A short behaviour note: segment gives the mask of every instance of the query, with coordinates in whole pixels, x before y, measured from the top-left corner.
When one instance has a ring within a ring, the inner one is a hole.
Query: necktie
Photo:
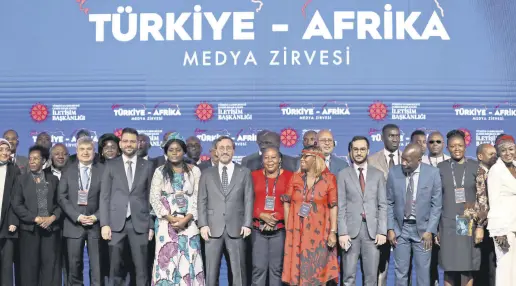
[[[329,159],[325,159],[325,163],[327,168],[330,168],[330,160]]]
[[[81,178],[82,188],[86,190],[89,186],[86,184],[88,184],[89,176],[88,171],[88,167],[84,166],[82,168],[82,174]]]
[[[393,159],[394,155],[395,154],[390,153],[392,154],[389,154],[390,159],[389,162],[389,169],[393,167],[395,164]]]
[[[365,191],[365,181],[363,172],[363,168],[358,168],[359,172],[359,180],[361,189],[364,194]]]
[[[228,190],[228,179],[227,166],[223,166],[222,177],[222,186],[224,194],[226,194]]]
[[[413,173],[409,175],[409,183],[407,187],[406,195],[406,199],[404,213],[406,219],[407,217],[407,219],[411,216],[412,212],[413,198],[413,190],[414,186]]]
[[[126,173],[129,189],[130,192],[132,188],[133,178],[132,161],[128,161],[127,163],[128,165]],[[130,201],[128,201],[128,204],[126,216],[127,218],[131,216],[131,212]]]

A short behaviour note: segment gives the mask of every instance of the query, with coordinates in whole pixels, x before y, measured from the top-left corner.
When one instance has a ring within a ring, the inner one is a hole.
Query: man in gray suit
[[[262,155],[265,149],[269,147],[273,147],[279,150],[281,142],[279,134],[269,130],[263,130],[257,133],[257,143],[259,147],[259,152],[254,153],[243,158],[241,164],[241,165],[246,167],[252,171],[258,170],[263,168],[263,164]],[[285,154],[280,154],[281,158],[281,168],[290,171],[295,172],[298,168],[298,161],[296,158],[289,156]]]
[[[387,208],[385,184],[385,180],[382,172],[367,164],[367,157],[369,150],[369,142],[367,138],[362,136],[355,136],[350,143],[348,149],[354,163],[352,167],[346,168],[338,173],[338,223],[339,243],[342,250],[343,268],[342,285],[350,286],[355,284],[358,259],[361,257],[363,273],[364,286],[377,286],[377,273],[380,254],[378,246],[385,244],[387,231]]]
[[[391,169],[388,176],[387,185],[388,217],[388,240],[394,248],[394,257],[396,285],[403,286],[407,285],[410,274],[411,256],[415,259],[415,265],[417,276],[415,285],[430,285],[430,268],[432,252],[433,236],[436,235],[442,208],[442,187],[439,169],[421,163],[422,157],[421,147],[416,144],[409,144],[402,153],[402,166],[396,166]]]
[[[11,129],[4,132],[3,137],[5,139],[10,143],[11,149],[11,159],[14,164],[19,168],[22,174],[26,172],[28,165],[28,158],[24,156],[19,155],[17,152],[17,148],[19,144],[19,138],[18,134],[15,130]]]
[[[136,285],[149,285],[149,280],[147,263],[148,259],[148,241],[152,240],[154,224],[150,215],[149,195],[153,171],[153,163],[136,156],[138,144],[138,132],[131,128],[123,128],[120,143],[123,155],[107,162],[101,183],[100,204],[100,220],[102,239],[109,240],[110,256],[110,284],[121,285],[125,277],[121,270],[123,263],[123,254],[127,239],[128,240],[136,274]]]
[[[250,170],[232,162],[236,143],[229,137],[223,136],[216,139],[217,153],[219,160],[217,167],[205,169],[202,173],[199,184],[198,201],[198,224],[202,237],[205,241],[206,263],[206,282],[207,286],[218,285],[218,275],[221,262],[221,258],[224,248],[228,251],[232,273],[233,285],[237,286],[248,285],[246,275],[245,238],[249,236],[251,232],[254,197],[253,183]]]
[[[346,161],[336,156],[333,152],[335,148],[335,141],[332,133],[328,130],[322,130],[317,133],[316,141],[318,145],[322,150],[325,157],[325,162],[327,166],[331,173],[337,175],[340,171],[349,166]]]
[[[91,285],[96,286],[102,285],[101,281],[100,264],[100,227],[98,223],[99,216],[99,203],[101,182],[101,178],[104,170],[103,165],[93,163],[95,155],[94,145],[93,140],[89,137],[82,137],[77,142],[77,150],[76,157],[78,161],[73,163],[65,170],[61,176],[58,192],[58,203],[66,215],[63,225],[63,235],[66,241],[67,256],[64,261],[68,264],[68,274],[65,278],[65,285],[83,285],[83,271],[82,264],[85,244],[87,241]]]
[[[368,157],[368,164],[383,172],[386,181],[390,168],[401,163],[401,154],[399,150],[400,136],[400,131],[398,126],[393,124],[388,124],[382,127],[382,135],[381,137],[384,144],[384,149]],[[388,243],[381,247],[380,248],[380,259],[378,273],[378,286],[387,286],[387,276],[391,251],[391,247]]]

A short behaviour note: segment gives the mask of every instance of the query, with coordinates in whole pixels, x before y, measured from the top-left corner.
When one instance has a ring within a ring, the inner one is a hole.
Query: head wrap
[[[170,134],[169,135],[164,143],[163,141],[162,147],[166,147],[165,146],[169,141],[174,140],[179,140],[185,142],[184,137],[181,136],[179,132],[174,132]]]
[[[0,146],[2,145],[6,145],[9,147],[9,151],[11,149],[11,145],[10,144],[6,139],[2,138],[0,138]],[[7,161],[0,161],[0,166],[2,166],[6,165],[9,161],[10,157]]]
[[[504,135],[499,138],[498,139],[495,143],[496,147],[497,146],[508,144],[513,145],[515,144],[515,140],[514,140],[513,136],[509,135]]]
[[[319,152],[311,150],[302,150],[302,153],[305,154],[316,156],[317,156],[323,159],[324,160],[326,159],[323,153],[321,152]]]

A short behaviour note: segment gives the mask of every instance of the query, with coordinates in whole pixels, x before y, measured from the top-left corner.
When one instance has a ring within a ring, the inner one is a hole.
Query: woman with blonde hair
[[[337,283],[339,272],[336,247],[337,239],[336,235],[337,227],[337,196],[336,177],[326,170],[325,158],[320,148],[316,146],[310,146],[302,150],[300,162],[300,171],[294,174],[287,188],[287,192],[281,197],[284,204],[284,211],[286,234],[284,264],[282,280],[289,285],[325,285],[329,283]]]

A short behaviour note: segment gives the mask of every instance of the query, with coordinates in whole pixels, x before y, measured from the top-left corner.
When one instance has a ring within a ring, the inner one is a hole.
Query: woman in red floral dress
[[[289,285],[308,286],[325,285],[329,282],[337,284],[339,272],[336,244],[337,240],[336,234],[337,228],[337,194],[336,179],[334,175],[325,171],[326,167],[323,154],[320,148],[315,146],[311,146],[304,149],[300,161],[300,172],[294,174],[287,189],[287,193],[281,197],[284,204],[286,236],[284,264],[282,280]]]

